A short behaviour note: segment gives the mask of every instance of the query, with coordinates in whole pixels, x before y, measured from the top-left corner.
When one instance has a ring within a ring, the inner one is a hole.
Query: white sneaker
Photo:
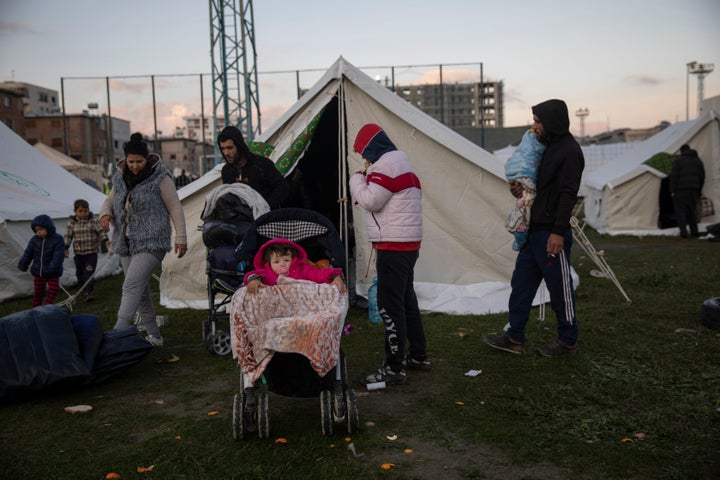
[[[147,341],[153,345],[155,347],[162,347],[164,343],[164,341],[162,337],[157,337],[150,335],[149,335],[145,337]]]

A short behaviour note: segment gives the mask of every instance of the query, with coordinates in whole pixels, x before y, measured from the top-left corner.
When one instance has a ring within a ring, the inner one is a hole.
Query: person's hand
[[[108,214],[104,214],[99,220],[100,226],[102,227],[103,231],[108,232],[109,230],[110,225],[112,224],[114,225],[113,217]]]
[[[261,280],[256,278],[248,282],[246,286],[247,292],[250,294],[254,294],[263,286]]]
[[[69,250],[66,249],[64,253],[64,257],[67,258],[69,258]]]
[[[562,235],[556,234],[550,234],[547,242],[546,251],[548,257],[555,257],[563,253],[564,239]]]
[[[522,196],[524,189],[521,183],[520,183],[516,181],[510,181],[509,184],[509,189],[511,193],[515,198],[519,198]]]
[[[175,244],[175,252],[178,258],[182,258],[187,252],[187,245],[181,244]]]
[[[346,286],[344,282],[340,276],[337,276],[332,279],[331,284],[335,285],[339,290],[343,294],[347,292],[347,290]]]

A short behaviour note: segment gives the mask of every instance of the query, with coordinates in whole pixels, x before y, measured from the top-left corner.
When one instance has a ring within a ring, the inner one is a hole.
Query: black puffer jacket
[[[56,232],[56,228],[51,218],[47,215],[43,214],[35,217],[31,223],[31,227],[34,233],[37,226],[42,227],[47,231],[47,236],[43,239],[34,234],[28,244],[18,264],[18,270],[25,271],[30,267],[31,274],[36,277],[47,278],[57,278],[62,276],[65,249],[63,236]]]
[[[246,159],[247,163],[241,167],[236,163],[226,163],[223,167],[221,172],[223,183],[228,184],[235,183],[237,178],[241,178],[241,182],[247,184],[259,193],[267,202],[271,209],[275,209],[281,207],[288,197],[290,192],[290,185],[280,172],[276,168],[274,163],[268,158],[252,153],[246,143],[240,130],[232,125],[223,129],[218,137],[218,145],[227,139],[231,139],[242,157]]]
[[[704,185],[705,175],[704,166],[696,151],[692,149],[687,149],[678,157],[673,162],[669,179],[669,189],[670,193],[675,193],[680,190],[688,190],[700,193]]]
[[[581,148],[569,131],[569,119],[567,107],[564,101],[553,99],[534,106],[532,110],[544,127],[544,137],[539,139],[547,146],[541,160],[536,184],[537,194],[531,210],[530,228],[549,230],[553,233],[562,234],[570,228],[570,218],[575,205],[585,163]]]

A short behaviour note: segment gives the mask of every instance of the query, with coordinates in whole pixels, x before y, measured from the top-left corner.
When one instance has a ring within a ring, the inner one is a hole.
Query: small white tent
[[[715,216],[703,218],[705,225],[720,221],[720,169],[720,118],[717,112],[711,110],[694,120],[674,124],[621,155],[613,161],[585,176],[582,184],[586,193],[584,206],[585,222],[599,232],[614,235],[626,234],[635,235],[678,235],[678,228],[661,228],[660,220],[665,214],[665,205],[671,205],[666,183],[667,175],[644,163],[658,153],[677,154],[681,145],[687,144],[697,151],[705,166],[706,176],[703,194],[712,200],[716,208]]]
[[[17,265],[33,233],[30,226],[33,218],[41,214],[47,214],[53,219],[58,233],[64,235],[68,217],[73,213],[73,202],[80,197],[88,201],[92,211],[98,212],[106,196],[81,181],[36,150],[0,121],[0,207],[0,302],[13,297],[33,294],[33,279],[29,272],[18,272]],[[64,263],[64,272],[60,282],[63,286],[76,284],[74,263],[71,256]],[[105,259],[101,258],[98,263],[98,273],[107,271]]]
[[[92,182],[101,190],[104,186],[105,180],[101,165],[88,165],[62,153],[45,144],[40,142],[33,146],[47,157],[85,183]]]
[[[399,149],[406,151],[420,178],[423,193],[424,237],[418,263],[415,270],[415,284],[422,310],[456,314],[480,314],[506,311],[510,288],[509,284],[515,256],[511,248],[512,236],[505,230],[504,222],[514,200],[508,191],[502,163],[489,153],[422,112],[350,64],[340,57],[316,84],[268,130],[256,139],[274,147],[270,157],[293,183],[295,206],[310,208],[330,218],[338,228],[350,256],[356,259],[356,290],[364,295],[374,276],[370,245],[367,241],[364,212],[349,200],[348,175],[363,168],[362,157],[352,152],[352,143],[359,129],[366,123],[374,122],[382,126]],[[198,258],[188,261],[185,275],[197,277],[194,288],[182,290],[172,288],[172,281],[161,282],[161,304],[208,308],[204,269],[204,247],[195,248],[191,245],[189,249],[203,252]],[[204,189],[205,193],[219,183],[217,168],[180,191],[181,198],[187,189]],[[199,204],[184,213],[188,219],[198,214]],[[190,220],[187,229],[192,230],[194,226]]]

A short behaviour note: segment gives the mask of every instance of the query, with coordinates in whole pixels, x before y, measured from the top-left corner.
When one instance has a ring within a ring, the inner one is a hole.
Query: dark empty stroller
[[[209,318],[203,322],[203,339],[209,352],[224,356],[231,352],[229,333],[219,328],[219,321],[230,319],[227,310],[233,294],[242,284],[243,273],[238,270],[235,258],[235,251],[254,219],[270,210],[266,202],[253,188],[243,184],[234,184],[217,186],[208,194],[201,217],[204,223],[201,227],[203,242],[208,249],[206,265]]]
[[[334,424],[345,424],[347,433],[355,433],[359,427],[359,416],[355,392],[348,385],[346,359],[339,345],[348,304],[347,295],[331,285],[279,277],[277,286],[263,289],[251,296],[242,288],[234,295],[230,312],[232,350],[241,365],[240,392],[234,396],[233,417],[233,437],[242,440],[247,433],[256,431],[260,438],[269,438],[268,404],[269,392],[291,397],[320,397],[322,434],[331,436]],[[269,239],[282,238],[295,242],[305,249],[311,262],[346,270],[346,258],[343,245],[333,224],[323,215],[304,209],[287,208],[273,211],[258,218],[248,230],[238,250],[237,258],[251,269],[254,254]]]

